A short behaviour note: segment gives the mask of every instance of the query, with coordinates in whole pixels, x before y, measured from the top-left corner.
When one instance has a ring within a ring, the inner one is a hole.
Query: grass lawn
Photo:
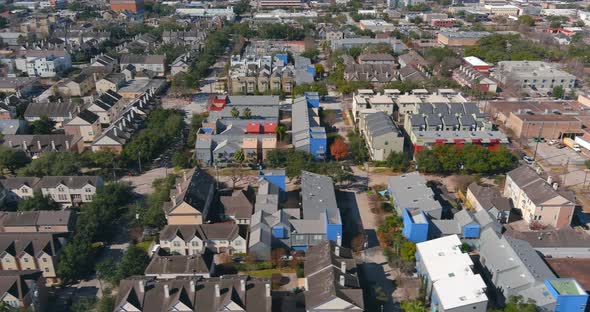
[[[137,247],[139,247],[144,250],[148,253],[150,252],[149,248],[150,248],[152,241],[150,240],[146,241],[144,241],[136,244]]]
[[[295,273],[294,269],[288,268],[284,268],[282,269],[270,269],[253,271],[239,272],[240,274],[249,275],[253,277],[272,277],[273,274],[278,273]]]

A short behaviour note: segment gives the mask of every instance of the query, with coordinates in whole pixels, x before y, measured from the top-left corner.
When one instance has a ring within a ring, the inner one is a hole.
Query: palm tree
[[[231,114],[233,118],[238,118],[240,113],[239,114],[239,110],[235,107],[234,106],[231,110]]]
[[[286,130],[287,130],[285,125],[281,124],[279,124],[276,129],[277,136],[279,141],[281,141],[285,138],[286,134]]]
[[[249,109],[248,107],[243,110],[242,114],[245,119],[250,119],[252,115],[252,113],[250,109],[250,107]]]

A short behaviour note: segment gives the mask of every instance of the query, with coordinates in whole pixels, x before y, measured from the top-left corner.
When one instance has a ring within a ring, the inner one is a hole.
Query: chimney
[[[164,287],[164,292],[165,298],[169,298],[170,294],[169,287],[169,285],[165,284]]]
[[[215,284],[215,297],[220,297],[220,288],[219,284]]]
[[[240,280],[240,289],[243,293],[244,292],[246,291],[246,284],[244,279]]]
[[[12,141],[8,141],[9,148],[10,146],[12,149],[13,145]]]
[[[121,122],[120,121],[118,125],[120,130],[123,131],[123,123]]]
[[[144,293],[145,291],[145,284],[144,280],[140,280],[139,283],[139,288],[141,293]]]
[[[127,114],[127,119],[130,123],[131,121],[131,115],[129,114]]]
[[[336,244],[339,246],[343,245],[342,244],[342,238],[340,234],[337,235],[337,240]]]
[[[23,141],[22,144],[23,150],[26,150],[24,151],[28,150],[27,142],[25,141]]]
[[[337,257],[341,256],[340,255],[340,247],[338,246],[336,246],[334,252]]]
[[[117,128],[115,127],[113,128],[114,132],[114,134],[117,138],[118,135],[117,132]]]
[[[182,191],[181,183],[177,183],[176,186],[177,193],[181,193]]]
[[[308,280],[307,278],[304,278],[304,284],[305,290],[308,290],[309,289]]]
[[[553,183],[553,188],[554,190],[558,190],[559,185],[557,184],[559,183]]]
[[[271,297],[271,285],[269,284],[265,284],[265,289],[266,297]]]
[[[341,287],[345,287],[345,277],[344,275],[340,275],[339,282]]]
[[[549,175],[547,178],[547,183],[551,185],[552,183],[552,176]]]
[[[341,261],[341,271],[342,273],[346,273],[346,263],[345,261]]]
[[[54,152],[56,150],[55,141],[52,140],[51,143],[51,147]]]
[[[183,180],[186,181],[187,181],[187,177],[186,172],[185,170],[183,173]]]
[[[196,289],[195,286],[195,282],[196,281],[192,280],[190,282],[190,291],[194,293]]]
[[[66,151],[69,151],[70,149],[70,143],[66,137],[65,143],[66,149]]]
[[[43,150],[42,149],[42,145],[40,141],[41,140],[37,140],[37,146],[39,151]]]

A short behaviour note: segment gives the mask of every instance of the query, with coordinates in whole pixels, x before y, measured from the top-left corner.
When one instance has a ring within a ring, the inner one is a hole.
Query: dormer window
[[[58,186],[58,192],[63,192],[66,190],[64,188],[60,186],[59,188]]]

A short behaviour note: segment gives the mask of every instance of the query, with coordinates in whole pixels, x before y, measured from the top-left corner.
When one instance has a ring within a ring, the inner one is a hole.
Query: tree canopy
[[[516,165],[517,159],[510,151],[503,147],[497,150],[490,150],[479,145],[467,144],[462,147],[455,145],[445,145],[436,145],[431,149],[426,149],[419,151],[416,155],[416,162],[419,170],[424,172],[449,174],[463,172],[471,173],[488,174],[500,173],[505,172],[511,169]]]

